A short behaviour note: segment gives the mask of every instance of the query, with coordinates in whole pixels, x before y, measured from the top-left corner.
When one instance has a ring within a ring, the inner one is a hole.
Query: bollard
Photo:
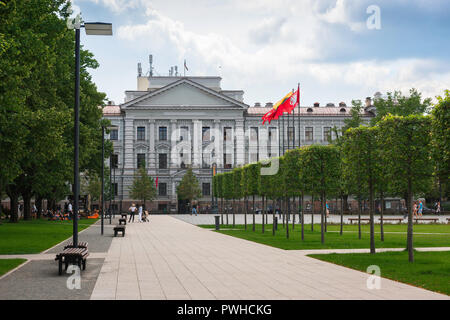
[[[215,217],[215,230],[219,230],[220,228],[220,216],[218,215],[216,216]]]
[[[273,222],[275,230],[277,230],[278,224],[278,218],[276,217],[274,217],[274,221]]]

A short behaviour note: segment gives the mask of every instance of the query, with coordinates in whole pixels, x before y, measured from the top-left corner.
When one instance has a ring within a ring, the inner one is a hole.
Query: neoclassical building
[[[218,173],[256,161],[276,156],[289,148],[300,145],[317,144],[327,144],[329,135],[334,139],[333,127],[341,128],[344,124],[344,119],[350,117],[350,108],[343,103],[336,106],[330,103],[323,107],[317,103],[313,106],[300,106],[300,113],[297,107],[294,115],[262,125],[261,117],[272,108],[272,103],[267,103],[264,107],[257,103],[252,107],[243,102],[244,90],[222,90],[220,77],[137,76],[137,91],[126,91],[124,103],[117,105],[109,105],[103,108],[103,117],[110,120],[112,125],[107,136],[114,144],[114,153],[111,158],[115,188],[116,192],[114,202],[117,209],[127,207],[133,199],[129,199],[129,188],[139,167],[143,165],[154,179],[158,178],[157,199],[152,202],[151,209],[166,212],[176,212],[178,208],[176,187],[183,177],[187,166],[191,166],[199,180],[203,194],[199,204],[211,204],[211,191],[212,166],[216,165]],[[367,120],[374,116],[374,110],[368,97],[363,116]]]

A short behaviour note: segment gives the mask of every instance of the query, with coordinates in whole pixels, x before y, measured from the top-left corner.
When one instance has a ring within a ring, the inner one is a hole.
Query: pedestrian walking
[[[439,215],[441,211],[441,207],[440,202],[439,200],[436,204],[435,211],[436,214]]]
[[[138,214],[138,222],[143,222],[142,220],[143,208],[142,204],[139,205]]]
[[[69,202],[67,208],[69,214],[69,218],[72,219],[73,215],[73,210],[71,202]]]
[[[418,214],[421,218],[423,211],[423,205],[422,201],[419,201],[418,212]]]
[[[413,207],[413,213],[414,217],[417,217],[417,204],[418,203],[414,202]]]
[[[134,219],[135,213],[137,209],[134,203],[133,203],[129,209],[130,213],[130,217],[128,222],[131,222],[132,219],[134,223]]]
[[[326,201],[326,217],[329,217],[329,213],[330,211],[328,201]]]
[[[192,209],[192,214],[196,216],[198,216],[196,207],[194,205]]]

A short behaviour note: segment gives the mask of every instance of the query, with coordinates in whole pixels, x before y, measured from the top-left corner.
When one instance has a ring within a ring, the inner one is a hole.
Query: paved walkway
[[[169,216],[151,216],[150,223],[137,223],[127,224],[126,237],[114,237],[90,299],[280,299],[449,299],[450,297],[382,278],[380,290],[368,290],[366,284],[368,274],[314,259],[294,251],[282,250],[210,231]]]

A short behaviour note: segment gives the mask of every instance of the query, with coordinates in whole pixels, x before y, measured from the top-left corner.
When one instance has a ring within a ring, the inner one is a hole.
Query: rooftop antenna
[[[142,67],[141,63],[138,63],[138,77],[141,77],[142,75]]]
[[[153,65],[152,67],[153,61],[153,57],[151,53],[149,56],[150,71],[149,72],[151,78],[153,75]]]

